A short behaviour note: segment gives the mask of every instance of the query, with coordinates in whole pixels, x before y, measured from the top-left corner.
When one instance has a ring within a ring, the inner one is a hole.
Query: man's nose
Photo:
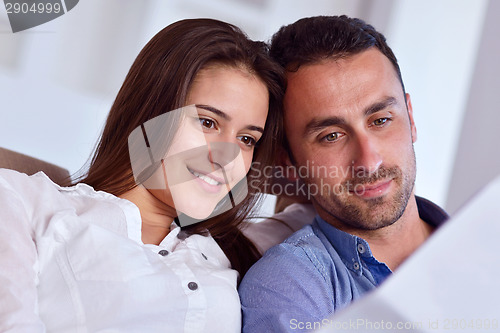
[[[375,139],[367,135],[363,134],[357,136],[357,145],[353,159],[353,166],[356,172],[363,172],[365,176],[369,175],[378,170],[383,161],[382,157],[379,150],[380,148]]]

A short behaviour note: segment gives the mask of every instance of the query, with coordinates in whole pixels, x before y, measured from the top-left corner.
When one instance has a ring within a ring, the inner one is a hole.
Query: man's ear
[[[277,164],[282,167],[285,172],[285,177],[288,181],[293,182],[297,181],[299,179],[298,174],[296,168],[288,151],[284,148],[280,148],[278,152],[278,159]],[[284,181],[285,179],[283,179],[280,183]]]
[[[417,140],[417,131],[414,120],[413,115],[413,111],[410,94],[408,93],[406,93],[406,104],[408,112],[410,123],[411,129],[412,141],[414,144]]]
[[[277,195],[277,199],[275,209],[275,214],[281,211],[289,205],[295,203],[310,203],[310,199],[307,193],[299,190],[300,186],[303,182],[300,178],[295,162],[287,150],[281,148],[278,154],[279,167],[283,167],[284,174],[278,179],[274,178],[275,184],[280,184],[281,188],[280,193],[273,193]]]

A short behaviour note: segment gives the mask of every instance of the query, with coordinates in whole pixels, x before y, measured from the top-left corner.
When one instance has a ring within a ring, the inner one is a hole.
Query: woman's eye
[[[256,145],[256,140],[253,138],[249,136],[242,136],[241,135],[240,140],[243,144],[247,146],[252,147]]]
[[[209,119],[203,118],[199,118],[200,123],[203,128],[208,129],[212,129],[216,128],[216,124],[215,121]]]

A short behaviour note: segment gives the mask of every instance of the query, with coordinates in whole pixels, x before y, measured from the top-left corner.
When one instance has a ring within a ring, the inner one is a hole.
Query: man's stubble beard
[[[408,171],[404,173],[399,166],[387,167],[382,165],[374,172],[366,176],[360,177],[355,172],[356,177],[347,179],[341,183],[341,195],[336,194],[334,191],[328,195],[318,195],[312,198],[314,203],[320,206],[321,210],[325,212],[327,216],[323,217],[326,221],[335,226],[345,226],[351,229],[366,230],[377,230],[391,225],[398,221],[404,213],[409,200],[412,195],[416,176],[416,162],[414,150],[412,145],[412,151],[410,155],[410,163],[404,168]],[[398,189],[392,194],[375,198],[363,199],[348,191],[356,187],[358,194],[362,188],[363,184],[371,184],[378,180],[391,178]],[[305,183],[311,183],[311,179],[306,179]]]

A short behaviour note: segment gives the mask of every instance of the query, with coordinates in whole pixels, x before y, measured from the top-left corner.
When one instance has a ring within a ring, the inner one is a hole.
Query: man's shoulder
[[[269,249],[259,261],[253,265],[243,278],[239,287],[240,298],[244,315],[245,326],[249,332],[255,327],[262,327],[271,328],[266,325],[288,327],[290,319],[320,320],[333,311],[333,282],[331,275],[333,263],[321,239],[317,236],[314,224],[303,227],[281,243]],[[268,318],[266,322],[262,322],[263,318]]]
[[[316,228],[314,228],[312,224],[309,224],[296,231],[287,238],[282,242],[272,247],[265,253],[263,257],[273,256],[277,255],[281,256],[296,255],[299,253],[307,252],[317,250],[324,250],[324,246],[320,238],[318,237]]]
[[[316,212],[312,204],[303,204],[295,203],[285,208],[285,210],[263,221],[254,223],[245,223],[242,228],[242,232],[255,244],[261,253],[263,253],[273,246],[282,242],[295,232],[299,230],[306,225],[312,223]]]
[[[259,276],[267,276],[274,273],[281,274],[287,271],[308,270],[315,270],[318,265],[323,266],[328,260],[328,252],[320,238],[318,237],[316,228],[312,225],[307,225],[294,233],[282,242],[272,247],[264,253],[261,259],[256,262],[251,268],[247,274],[254,277]]]

